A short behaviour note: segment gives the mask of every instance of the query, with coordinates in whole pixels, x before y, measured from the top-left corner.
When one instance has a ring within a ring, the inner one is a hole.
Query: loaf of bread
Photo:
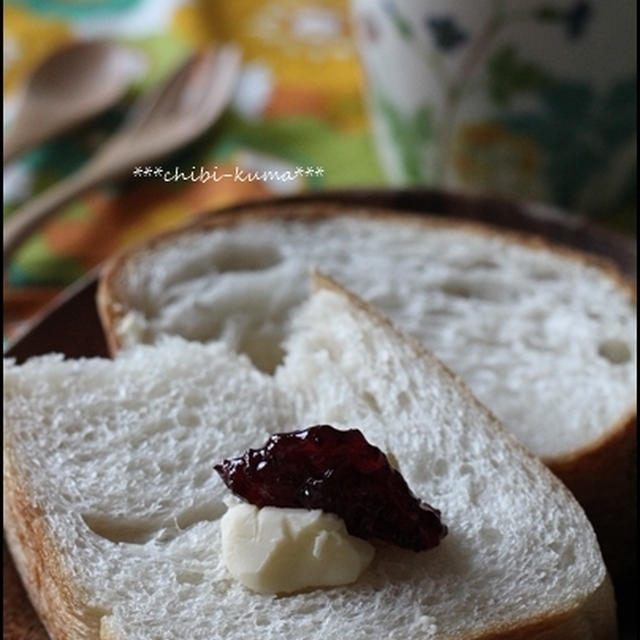
[[[119,640],[241,640],[398,638],[404,640],[455,639],[615,639],[615,620],[612,590],[591,524],[569,491],[535,457],[526,451],[439,361],[349,293],[320,277],[317,291],[292,322],[283,362],[272,374],[259,370],[246,355],[238,354],[221,341],[204,344],[168,336],[153,346],[137,344],[113,359],[64,360],[54,355],[35,358],[22,365],[5,360],[4,499],[6,537],[23,580],[51,638]],[[227,491],[212,467],[218,461],[264,443],[268,434],[326,422],[338,428],[359,427],[371,443],[392,454],[413,492],[439,509],[450,532],[438,547],[422,553],[378,543],[374,561],[355,584],[278,597],[251,592],[232,579],[221,560],[220,523]]]
[[[608,564],[615,576],[635,567],[636,499],[636,303],[634,287],[612,266],[591,256],[543,243],[541,239],[448,220],[320,205],[276,206],[210,218],[183,230],[152,240],[115,259],[103,274],[99,295],[101,317],[113,351],[138,342],[152,343],[165,334],[200,341],[223,339],[238,352],[247,354],[261,370],[272,371],[282,359],[282,345],[290,330],[292,312],[308,295],[306,272],[311,264],[336,278],[423,343],[467,382],[476,396],[571,488],[595,525]]]

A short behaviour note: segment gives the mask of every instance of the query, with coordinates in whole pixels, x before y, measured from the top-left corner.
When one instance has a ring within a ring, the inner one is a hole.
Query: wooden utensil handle
[[[69,123],[57,118],[54,122],[42,118],[42,114],[33,112],[29,110],[23,110],[7,130],[3,142],[3,165],[7,164],[22,152],[44,141],[56,133],[60,133],[68,128]]]
[[[15,251],[40,224],[75,197],[111,177],[111,173],[104,165],[96,164],[88,164],[84,168],[48,189],[13,212],[4,225],[3,240],[3,267],[6,271],[7,263]]]
[[[29,146],[29,142],[27,141],[26,137],[22,135],[22,131],[18,131],[14,126],[7,131],[3,144],[3,165],[9,163],[12,159]]]

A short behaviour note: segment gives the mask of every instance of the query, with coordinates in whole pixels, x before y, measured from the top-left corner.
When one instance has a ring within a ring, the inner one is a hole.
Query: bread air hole
[[[367,405],[371,408],[373,412],[378,414],[381,413],[380,407],[375,397],[371,392],[365,391],[362,396]]]
[[[150,540],[158,531],[158,527],[153,523],[149,521],[136,521],[100,514],[83,514],[82,517],[85,523],[96,535],[116,543],[144,544]]]
[[[226,510],[226,506],[220,501],[209,501],[187,509],[173,518],[170,517],[162,521],[149,519],[131,519],[103,514],[83,514],[82,517],[85,523],[93,533],[105,539],[115,543],[144,544],[154,539],[158,542],[168,542],[174,539],[183,531],[201,522],[219,520]]]
[[[436,460],[433,466],[432,470],[435,475],[441,477],[447,474],[448,470],[448,462],[444,459],[441,458]]]
[[[190,429],[195,428],[201,424],[201,418],[199,414],[194,411],[190,411],[185,409],[180,409],[177,414],[177,419],[179,424]]]
[[[276,335],[266,335],[263,333],[256,333],[248,332],[241,336],[236,348],[238,352],[247,355],[258,370],[268,374],[273,374],[278,366],[283,362],[285,353],[281,344],[281,337]]]
[[[516,297],[516,293],[500,285],[489,281],[475,280],[472,282],[457,278],[453,278],[446,281],[440,286],[440,290],[449,297],[464,299],[470,299],[487,301],[492,302],[498,302],[511,299]]]
[[[631,358],[631,350],[627,343],[619,339],[608,339],[601,342],[598,346],[598,354],[607,360],[612,364],[623,364],[629,362]]]
[[[281,262],[282,258],[278,250],[274,247],[266,245],[249,247],[245,246],[235,246],[231,245],[220,248],[214,257],[213,262],[215,267],[219,273],[250,271],[256,271],[266,269],[276,265]]]
[[[191,584],[195,585],[200,584],[204,579],[204,575],[200,572],[192,571],[188,571],[180,571],[176,573],[176,579],[178,583],[183,584]]]
[[[402,391],[397,396],[397,403],[400,410],[408,409],[410,404],[410,400],[409,396],[406,392]]]
[[[538,281],[551,281],[558,280],[560,276],[557,272],[549,268],[540,267],[542,268],[535,269],[531,274],[531,279]]]
[[[442,292],[450,296],[460,298],[471,298],[473,295],[471,288],[467,283],[457,280],[452,280],[443,284],[441,287]]]
[[[193,409],[197,409],[206,405],[208,400],[204,394],[193,392],[191,392],[184,396],[184,405]]]
[[[551,544],[549,546],[553,552],[557,555],[556,565],[559,570],[568,570],[575,564],[576,558],[575,551],[573,545],[569,544],[566,546],[558,544]]]
[[[479,258],[470,262],[459,265],[459,268],[470,271],[481,270],[494,270],[498,268],[498,264],[492,260],[485,258]]]
[[[490,545],[496,545],[501,542],[503,536],[501,532],[497,529],[490,527],[481,527],[479,534],[480,538],[485,544]]]
[[[175,520],[176,526],[183,531],[200,522],[207,521],[214,521],[220,519],[224,514],[226,510],[226,506],[220,500],[213,500],[196,505],[184,511],[177,516]]]

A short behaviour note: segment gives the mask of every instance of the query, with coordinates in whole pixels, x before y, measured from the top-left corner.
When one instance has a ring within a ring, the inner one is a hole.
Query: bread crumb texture
[[[574,499],[539,461],[524,452],[432,357],[418,357],[414,346],[339,292],[321,291],[297,315],[284,345],[284,361],[271,376],[223,342],[203,344],[165,337],[155,347],[140,345],[124,351],[114,360],[65,361],[57,356],[40,357],[20,366],[5,360],[5,456],[20,473],[17,490],[38,506],[69,579],[83,595],[83,608],[104,611],[99,637],[138,640],[279,639],[289,637],[324,640],[337,634],[350,640],[469,638],[534,622],[552,625],[555,613],[584,617],[597,638],[613,637],[589,617],[592,596],[605,581],[605,570],[592,529]],[[227,490],[212,467],[217,462],[264,443],[270,434],[319,423],[360,428],[371,443],[393,453],[413,492],[440,509],[450,532],[438,548],[420,554],[380,544],[373,561],[355,584],[281,597],[251,593],[228,574],[221,557],[220,526]],[[239,282],[199,280],[197,265],[183,265],[181,284],[203,293],[212,286],[213,297],[232,307],[251,299]],[[304,266],[293,268],[284,260],[268,267],[255,291],[283,297],[276,315],[298,297],[297,284],[281,290],[282,273],[269,285],[272,269],[286,268],[295,281]],[[443,304],[456,316],[458,297],[441,291]],[[613,606],[610,594],[600,604],[600,621],[609,619]],[[463,269],[473,255],[447,244]],[[489,289],[509,298],[517,292],[496,284]],[[379,236],[357,228],[364,244]],[[192,253],[212,251],[195,241]],[[20,525],[6,521],[9,531]],[[503,247],[491,259],[501,259]]]
[[[611,428],[636,410],[636,304],[631,293],[605,269],[574,256],[492,232],[413,221],[393,222],[353,215],[314,220],[249,219],[240,224],[174,235],[129,258],[115,282],[114,297],[128,309],[115,328],[124,344],[155,341],[161,334],[178,335],[197,341],[224,340],[236,351],[247,354],[261,370],[272,373],[281,362],[293,312],[308,296],[308,270],[313,265],[349,288],[423,343],[467,382],[477,397],[493,411],[531,451],[544,459],[558,459],[594,444]]]

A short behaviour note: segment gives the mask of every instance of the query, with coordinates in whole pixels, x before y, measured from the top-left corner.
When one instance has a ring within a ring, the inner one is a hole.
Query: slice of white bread
[[[55,356],[38,357],[22,365],[5,362],[4,500],[6,537],[27,588],[52,638],[258,640],[349,638],[356,640],[376,638],[421,639],[614,639],[615,621],[612,591],[591,525],[572,495],[538,460],[526,451],[439,361],[352,296],[323,278],[320,287],[296,319],[284,364],[272,375],[257,370],[246,356],[236,354],[222,343],[200,344],[173,337],[125,350],[113,361],[98,359],[67,361]],[[263,444],[268,434],[318,423],[360,428],[371,443],[393,453],[413,492],[440,509],[450,532],[437,548],[420,554],[380,544],[372,564],[355,584],[278,598],[250,592],[230,578],[221,561],[219,522],[226,490],[212,466],[221,459]]]
[[[306,270],[313,264],[334,277],[391,318],[401,328],[416,337],[465,380],[477,397],[570,487],[594,523],[610,569],[619,575],[635,565],[636,445],[636,290],[613,266],[590,256],[543,243],[540,239],[453,221],[385,212],[375,215],[354,207],[288,206],[223,217],[213,216],[189,228],[154,239],[116,258],[104,272],[99,291],[101,317],[113,351],[136,342],[151,342],[166,334],[204,341],[221,338],[238,351],[248,353],[259,367],[270,372],[282,358],[282,344],[289,332],[292,312],[308,295]]]

